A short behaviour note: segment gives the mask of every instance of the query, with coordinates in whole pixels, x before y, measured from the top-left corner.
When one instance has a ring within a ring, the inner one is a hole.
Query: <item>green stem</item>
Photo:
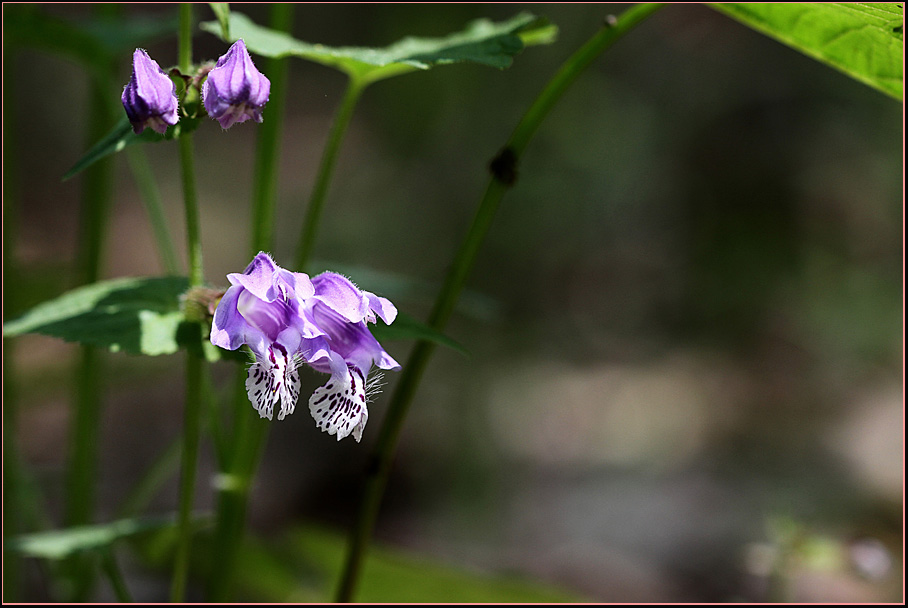
[[[249,491],[253,474],[257,466],[268,429],[268,423],[253,413],[245,389],[246,370],[239,367],[236,372],[233,405],[236,428],[233,439],[233,453],[227,453],[228,458],[222,465],[222,471],[216,484],[218,489],[216,513],[216,525],[213,556],[218,566],[212,570],[207,601],[221,603],[230,597],[234,575],[236,559],[244,532]]]
[[[4,176],[2,185],[3,231],[3,276],[5,285],[18,285],[20,289],[4,289],[3,294],[4,317],[11,318],[21,312],[20,304],[21,276],[16,248],[19,220],[18,206],[19,200],[19,167],[17,162],[18,138],[14,119],[15,97],[12,93],[18,54],[16,49],[8,47],[3,54],[3,100],[2,113]],[[20,458],[18,446],[19,396],[19,385],[14,369],[16,339],[3,338],[3,373],[3,530],[6,537],[14,536],[22,531]],[[19,602],[21,587],[22,559],[18,552],[4,549],[3,560],[3,602]]]
[[[517,165],[521,155],[541,122],[575,79],[600,53],[658,9],[662,5],[644,4],[630,8],[611,24],[606,26],[570,57],[550,81],[524,116],[491,167],[493,174],[470,228],[448,274],[429,319],[429,326],[439,331],[443,329],[452,312],[503,195],[513,184]],[[337,602],[352,601],[390,470],[400,431],[419,382],[436,347],[430,341],[419,341],[411,354],[393,394],[377,440],[372,464],[366,479],[356,521],[351,531],[348,552],[337,595]]]
[[[182,450],[182,438],[176,438],[164,451],[142,478],[133,488],[117,511],[116,519],[128,519],[136,516],[143,511],[150,501],[179,468]]]
[[[183,441],[177,529],[178,537],[171,592],[171,601],[180,603],[184,600],[189,568],[189,560],[193,528],[191,516],[193,503],[201,419],[201,408],[203,397],[202,378],[205,371],[205,363],[201,350],[201,325],[192,322],[189,329],[189,347],[186,354],[186,397],[184,409]],[[183,189],[186,218],[187,248],[189,255],[189,272],[190,286],[200,286],[204,281],[203,275],[198,206],[195,182],[192,136],[183,134],[179,139]],[[179,50],[180,69],[188,74],[192,59],[192,5],[184,2],[180,7]]]
[[[115,558],[112,548],[108,546],[101,551],[101,566],[108,578],[110,582],[119,603],[133,603],[132,595],[130,593]]]
[[[182,180],[184,197],[187,240],[189,263],[189,281],[191,287],[202,285],[204,281],[202,261],[202,252],[198,203],[197,199],[194,166],[193,139],[192,134],[183,134],[179,139],[180,156],[182,169]]]
[[[289,62],[287,58],[269,60],[265,68],[271,83],[271,94],[268,101],[267,118],[259,128],[253,179],[253,211],[252,256],[261,251],[268,251],[272,249],[274,209],[276,205],[279,164],[278,160],[283,124]],[[271,29],[283,32],[289,32],[292,26],[294,5],[286,3],[276,3],[271,6]]]
[[[202,393],[202,376],[205,362],[198,348],[188,348],[186,356],[186,401],[185,405],[177,529],[178,538],[171,591],[171,602],[183,603],[188,576],[191,542],[193,530],[192,513],[200,430]],[[201,328],[199,324],[192,324],[191,344],[201,343]]]
[[[355,77],[351,77],[332,125],[323,153],[313,189],[305,215],[295,267],[297,271],[303,272],[311,256],[324,204],[342,142],[359,98],[367,84]]]
[[[179,7],[178,53],[178,64],[180,71],[184,74],[189,74],[192,62],[192,45],[193,7],[192,3],[181,3]]]
[[[153,235],[161,261],[166,273],[170,275],[179,275],[179,270],[177,259],[161,202],[160,192],[145,154],[137,145],[125,149],[128,162],[150,221]]]

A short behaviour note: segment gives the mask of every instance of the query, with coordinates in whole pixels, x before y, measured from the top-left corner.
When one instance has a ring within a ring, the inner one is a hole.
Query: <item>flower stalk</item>
[[[202,375],[204,371],[204,360],[201,350],[201,327],[199,323],[190,323],[191,345],[186,354],[186,396],[184,408],[184,421],[177,529],[178,537],[171,591],[171,601],[180,603],[184,601],[188,576],[190,552],[193,528],[191,517],[193,502],[199,440],[202,397]],[[190,287],[200,286],[203,282],[202,253],[200,236],[198,203],[196,193],[192,138],[192,134],[182,134],[179,143],[186,222],[187,246],[189,257],[189,279]],[[180,7],[179,42],[179,63],[181,71],[188,73],[191,62],[192,28],[192,5],[184,2]]]
[[[333,121],[321,159],[318,171],[304,219],[296,259],[295,268],[302,270],[306,268],[313,250],[323,208],[343,139],[360,96],[368,83],[355,76],[351,75],[340,105]]]
[[[566,61],[540,94],[515,129],[505,146],[491,164],[492,176],[470,228],[452,265],[427,323],[435,330],[442,331],[454,308],[504,193],[514,184],[517,165],[523,152],[542,121],[580,73],[588,67],[596,57],[657,10],[661,4],[641,4],[628,9],[617,19],[609,22]],[[421,340],[414,348],[393,394],[379,436],[364,486],[356,521],[351,531],[346,560],[336,598],[339,603],[352,601],[390,470],[401,429],[419,382],[435,349],[435,344]]]

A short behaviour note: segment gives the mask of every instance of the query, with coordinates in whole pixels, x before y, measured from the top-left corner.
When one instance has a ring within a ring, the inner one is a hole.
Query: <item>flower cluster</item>
[[[262,123],[262,108],[268,100],[270,92],[270,81],[256,69],[242,39],[236,41],[209,72],[201,88],[203,103],[207,113],[225,129],[236,123],[245,121],[251,118]],[[168,127],[178,123],[178,102],[174,82],[144,50],[136,49],[133,58],[133,72],[123,92],[121,99],[127,115],[135,133],[141,133],[147,126],[163,135]]]
[[[271,419],[279,403],[278,421],[293,412],[300,393],[299,367],[305,363],[317,371],[331,374],[326,384],[315,390],[309,401],[309,409],[319,428],[342,439],[351,433],[358,443],[368,419],[367,398],[370,394],[369,374],[373,367],[388,370],[400,369],[399,365],[381,346],[368,329],[367,323],[376,321],[376,315],[389,325],[396,318],[397,310],[389,300],[358,288],[346,278],[333,272],[325,272],[310,279],[307,274],[291,272],[277,266],[269,255],[263,252],[257,255],[242,274],[236,273],[226,275],[231,284],[215,310],[210,340],[215,345],[232,351],[247,344],[255,359],[248,371],[246,386],[249,399],[262,417]]]

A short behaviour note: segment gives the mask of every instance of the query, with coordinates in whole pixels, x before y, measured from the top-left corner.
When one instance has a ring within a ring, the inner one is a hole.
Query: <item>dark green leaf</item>
[[[903,5],[895,3],[733,3],[711,5],[716,9],[740,21],[745,24],[841,71],[856,79],[900,100],[903,96]]]
[[[100,549],[108,546],[119,539],[140,533],[172,526],[174,521],[172,516],[164,517],[148,517],[120,520],[104,524],[81,526],[57,530],[52,530],[10,538],[6,543],[6,548],[31,557],[50,559],[63,559],[79,552]]]
[[[101,282],[76,289],[37,306],[17,319],[4,324],[3,335],[7,337],[30,333],[37,333],[76,342],[137,354],[156,355],[175,353],[178,349],[178,329],[184,319],[180,307],[180,297],[188,287],[188,279],[181,277],[163,277],[159,278],[125,278]]]
[[[300,41],[288,35],[256,24],[243,14],[232,12],[230,16],[230,37],[225,40],[229,43],[241,38],[251,52],[268,57],[296,56],[338,69],[366,83],[413,71],[456,62],[470,62],[501,68],[509,67],[513,57],[524,48],[524,39],[537,43],[550,43],[554,38],[554,27],[530,14],[522,13],[505,22],[495,23],[485,19],[474,21],[464,30],[442,38],[405,38],[385,48],[332,47]],[[220,36],[220,25],[215,22],[206,22],[199,26],[204,30]]]
[[[129,121],[124,115],[120,122],[112,129],[110,133],[91,148],[63,177],[64,181],[73,177],[102,158],[120,151],[130,145],[141,143],[155,143],[179,138],[183,134],[189,133],[197,129],[202,119],[196,118],[181,117],[178,124],[167,129],[166,133],[162,135],[149,128],[144,129],[141,134],[135,134]]]
[[[4,6],[4,43],[28,46],[69,56],[87,65],[92,65],[106,61],[121,54],[130,55],[137,46],[163,36],[173,35],[177,27],[176,14],[172,17],[131,17],[127,19],[114,19],[97,16],[88,21],[76,22],[49,15],[36,5]]]

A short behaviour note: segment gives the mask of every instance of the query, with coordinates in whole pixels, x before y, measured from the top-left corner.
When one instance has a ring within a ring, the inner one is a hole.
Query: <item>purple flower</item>
[[[392,323],[398,311],[390,301],[358,288],[339,274],[327,272],[310,279],[306,274],[290,272],[277,266],[267,254],[259,253],[242,274],[228,274],[231,286],[223,296],[215,311],[210,340],[217,346],[231,350],[247,345],[256,359],[249,369],[246,385],[249,398],[262,417],[272,418],[275,406],[280,402],[279,421],[294,411],[300,389],[299,367],[305,362],[315,370],[332,374],[327,383],[315,391],[309,401],[310,411],[321,429],[341,439],[352,433],[359,442],[368,417],[366,404],[375,384],[367,379],[373,366],[385,369],[400,369],[399,365],[381,346],[369,331],[366,324],[380,317],[387,323]]]
[[[236,41],[224,55],[219,58],[215,67],[208,75],[202,87],[202,95],[205,108],[209,115],[220,123],[224,130],[238,122],[243,122],[251,118],[260,123],[263,119],[260,111],[268,100],[270,92],[270,81],[256,69],[242,39]]]
[[[177,109],[178,105],[174,83],[153,59],[143,49],[136,49],[133,58],[133,71],[129,81],[125,87],[121,97],[124,108],[136,134],[141,133],[147,126],[160,133],[164,134],[168,125],[175,125],[178,121]]]
[[[309,401],[310,412],[315,419],[318,427],[330,434],[337,434],[338,441],[351,433],[359,443],[368,418],[367,401],[376,386],[375,381],[367,378],[373,365],[385,370],[397,370],[401,367],[382,347],[367,328],[367,322],[375,322],[377,314],[386,324],[392,323],[397,314],[397,309],[389,300],[359,289],[345,277],[332,272],[325,272],[311,279],[316,294],[306,302],[309,316],[325,334],[310,340],[312,356],[307,360],[315,370],[333,374],[325,385],[315,390]]]

